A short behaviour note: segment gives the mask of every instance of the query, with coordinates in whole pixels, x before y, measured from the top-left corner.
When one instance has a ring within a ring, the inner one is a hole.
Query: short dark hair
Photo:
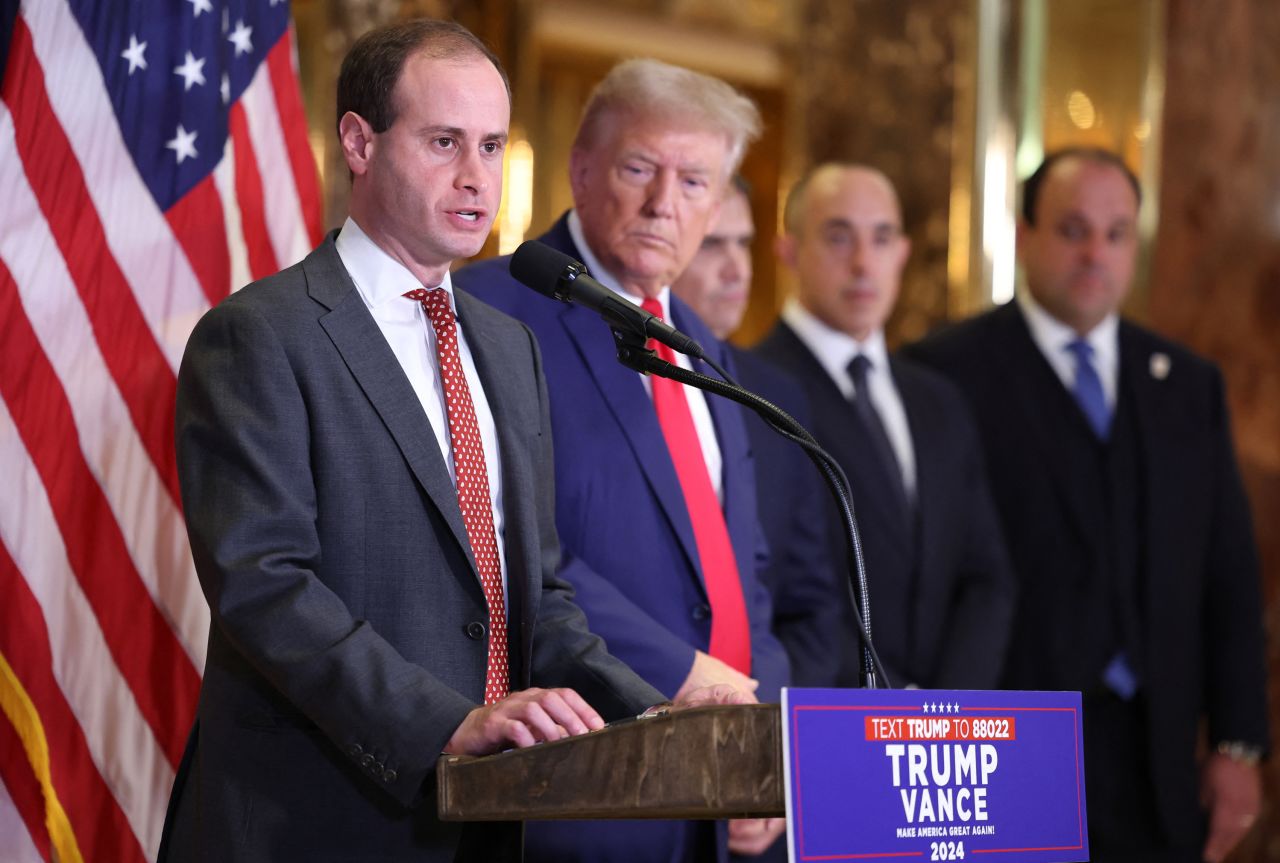
[[[1022,218],[1027,225],[1034,226],[1039,195],[1042,185],[1056,164],[1064,160],[1075,159],[1113,167],[1120,171],[1131,186],[1139,207],[1143,198],[1138,178],[1119,155],[1103,148],[1085,147],[1069,147],[1049,152],[1038,168],[1024,181],[1022,193]]]
[[[394,101],[395,88],[410,54],[420,51],[433,59],[454,59],[472,56],[487,59],[500,74],[510,99],[510,82],[496,55],[470,31],[455,22],[430,19],[417,19],[392,24],[369,31],[358,39],[344,58],[338,78],[336,96],[337,124],[349,110],[363,117],[376,133],[384,132],[394,123],[399,108]]]

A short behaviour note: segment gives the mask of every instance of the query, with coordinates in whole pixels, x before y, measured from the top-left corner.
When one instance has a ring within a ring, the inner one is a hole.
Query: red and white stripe
[[[91,49],[65,0],[22,0],[0,92],[0,412],[0,473],[7,489],[0,497],[0,655],[13,670],[48,740],[50,777],[85,859],[155,860],[169,790],[192,721],[209,623],[187,544],[173,456],[173,417],[176,374],[188,334],[202,313],[236,287],[299,260],[320,238],[320,195],[303,117],[291,40],[281,39],[230,112],[230,135],[219,167],[168,213],[159,210],[127,151]],[[13,724],[0,712],[0,861],[48,860],[51,852],[42,791]]]

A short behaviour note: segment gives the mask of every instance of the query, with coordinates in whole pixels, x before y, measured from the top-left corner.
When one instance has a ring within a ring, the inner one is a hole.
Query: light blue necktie
[[[1093,348],[1085,339],[1077,338],[1065,346],[1075,359],[1075,379],[1073,394],[1091,427],[1099,439],[1104,440],[1108,438],[1113,415],[1107,403],[1102,383],[1093,363]]]
[[[1093,362],[1093,348],[1085,339],[1077,338],[1065,346],[1075,359],[1075,381],[1073,395],[1097,437],[1102,440],[1108,440],[1112,419],[1112,412],[1107,403],[1101,381]],[[1112,657],[1103,672],[1103,680],[1107,687],[1125,701],[1132,699],[1140,686],[1140,681],[1124,649]]]

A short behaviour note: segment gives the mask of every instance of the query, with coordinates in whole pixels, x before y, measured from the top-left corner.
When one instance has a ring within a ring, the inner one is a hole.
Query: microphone
[[[535,239],[521,243],[511,258],[509,268],[511,275],[520,282],[547,297],[594,310],[611,326],[626,328],[658,341],[679,352],[695,358],[705,358],[704,351],[697,341],[675,329],[661,319],[606,287],[588,274],[584,265],[571,257]]]

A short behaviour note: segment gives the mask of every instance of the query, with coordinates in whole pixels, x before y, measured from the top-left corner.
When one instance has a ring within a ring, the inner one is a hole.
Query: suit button
[[[691,613],[694,620],[700,621],[708,619],[710,616],[711,611],[709,606],[704,603],[699,603],[692,607]]]
[[[366,753],[360,758],[359,762],[362,767],[369,769],[375,762],[374,758],[370,753]]]
[[[393,769],[386,769],[382,775],[383,782],[390,784],[395,782],[398,777],[397,772]]]
[[[363,753],[362,747],[357,743],[352,743],[347,750],[348,754],[353,758],[357,758]]]
[[[466,625],[465,630],[467,636],[474,640],[483,640],[485,636],[485,625],[478,621],[472,621]]]

